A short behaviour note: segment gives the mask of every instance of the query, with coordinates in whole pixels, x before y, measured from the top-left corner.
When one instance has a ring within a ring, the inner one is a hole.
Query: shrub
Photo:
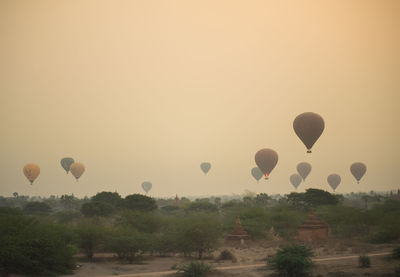
[[[361,255],[360,257],[359,255],[358,264],[359,262],[359,267],[364,268],[369,268],[371,266],[371,262],[369,256],[365,255]]]
[[[82,205],[81,210],[82,214],[86,217],[101,216],[107,216],[113,213],[114,211],[114,207],[106,202],[102,202],[92,201],[93,202],[89,202]]]
[[[400,246],[396,247],[392,250],[392,258],[396,259],[400,259]]]
[[[41,202],[29,202],[24,206],[23,211],[28,214],[45,215],[49,214],[51,212],[51,208],[48,204]]]
[[[218,259],[221,260],[231,260],[233,262],[237,262],[237,260],[233,253],[230,251],[226,249],[224,250],[220,253],[220,254]]]
[[[281,276],[294,277],[301,277],[310,276],[313,265],[311,258],[313,254],[311,249],[305,246],[301,245],[290,245],[279,249],[275,255],[267,258],[267,266],[274,270]]]
[[[6,276],[10,273],[33,275],[54,275],[71,273],[74,263],[73,256],[75,252],[73,245],[73,236],[68,229],[63,228],[59,225],[42,223],[32,218],[20,214],[16,211],[9,214],[2,214],[0,210],[0,275],[4,274]]]
[[[197,262],[191,262],[181,267],[178,267],[178,272],[182,272],[183,276],[192,277],[200,277],[207,276],[210,272],[211,274],[212,269],[211,265],[201,262],[195,261]]]

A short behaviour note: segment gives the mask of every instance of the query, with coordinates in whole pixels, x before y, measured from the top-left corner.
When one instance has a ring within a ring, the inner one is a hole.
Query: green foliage
[[[207,201],[195,201],[197,202],[188,203],[188,204],[185,208],[186,211],[191,212],[214,212],[218,211],[218,209],[216,205],[211,203]]]
[[[165,219],[158,214],[149,212],[131,211],[126,211],[121,214],[121,217],[118,223],[134,228],[141,232],[149,233],[153,233],[158,232],[164,223]]]
[[[392,258],[396,259],[400,259],[400,246],[396,247],[392,250]]]
[[[78,220],[82,215],[80,212],[76,211],[60,211],[56,213],[55,212],[54,216],[59,223],[70,223],[74,221],[74,220]]]
[[[75,252],[73,245],[72,235],[69,230],[58,225],[42,223],[30,217],[25,216],[15,210],[9,209],[10,213],[6,214],[4,209],[0,207],[0,272],[6,275],[10,273],[36,275],[54,275],[70,273],[74,265],[73,256]]]
[[[291,277],[301,277],[310,276],[313,265],[311,258],[314,255],[311,249],[305,246],[301,245],[290,245],[279,249],[275,255],[267,258],[267,266],[276,271],[280,276]]]
[[[206,215],[198,215],[198,216],[190,218],[185,219],[180,222],[179,233],[177,239],[177,243],[180,247],[180,250],[185,253],[190,253],[196,251],[198,254],[199,259],[202,259],[204,253],[212,250],[217,248],[219,241],[222,237],[222,231],[218,219],[212,216]]]
[[[125,197],[123,201],[123,205],[126,209],[139,211],[144,212],[148,212],[157,209],[157,205],[155,200],[153,198],[139,194],[133,194]]]
[[[297,208],[301,208],[316,207],[326,205],[335,205],[339,204],[340,200],[344,200],[342,196],[336,196],[328,192],[323,190],[315,189],[309,188],[311,189],[307,189],[305,193],[299,193],[293,192],[286,196],[289,204]]]
[[[107,192],[103,191],[103,192],[98,193],[94,196],[91,199],[91,201],[97,202],[101,202],[106,203],[116,208],[120,206],[122,202],[122,199],[120,195],[116,192]]]
[[[41,202],[29,202],[24,206],[23,211],[28,214],[43,215],[48,215],[51,211],[51,207],[45,203]]]
[[[111,215],[114,211],[115,210],[113,206],[105,202],[102,202],[93,201],[85,203],[81,206],[81,210],[82,214],[86,217],[101,216],[107,216]]]
[[[151,242],[152,238],[149,234],[141,233],[133,229],[120,228],[113,231],[106,242],[106,248],[111,251],[115,252],[120,260],[125,260],[129,262],[129,263],[133,263],[139,253],[142,253],[151,249]]]
[[[237,262],[237,260],[233,253],[230,251],[226,249],[224,250],[223,250],[220,254],[218,258],[220,260],[231,260],[233,262]]]
[[[365,255],[360,255],[358,261],[359,267],[364,268],[369,268],[371,266],[371,262],[369,256]]]
[[[191,262],[180,267],[178,267],[178,272],[182,273],[184,277],[203,277],[209,275],[212,271],[212,266],[208,264],[203,262],[195,261],[196,262]]]
[[[89,260],[92,260],[95,252],[97,250],[101,247],[104,241],[106,235],[106,231],[104,227],[100,225],[89,222],[81,222],[76,228],[76,233],[78,237],[78,247],[83,250]]]

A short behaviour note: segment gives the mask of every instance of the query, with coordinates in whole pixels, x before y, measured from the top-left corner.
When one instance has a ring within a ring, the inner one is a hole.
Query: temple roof
[[[249,236],[245,230],[244,230],[239,216],[238,215],[236,222],[236,224],[233,231],[228,236],[228,238],[236,238],[240,239],[243,238],[249,238]]]
[[[328,226],[327,224],[316,219],[316,218],[312,209],[310,209],[310,212],[307,219],[302,225],[297,228],[302,229],[315,229],[324,228],[328,228]]]

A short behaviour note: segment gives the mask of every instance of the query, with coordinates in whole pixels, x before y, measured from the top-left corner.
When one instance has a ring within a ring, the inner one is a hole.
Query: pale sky
[[[399,189],[400,162],[400,0],[357,1],[345,0],[319,1],[236,1],[230,0],[172,1],[30,0],[0,0],[0,196],[10,196],[15,190],[18,194],[47,196],[73,193],[78,196],[91,195],[101,191],[117,191],[121,194],[143,193],[141,182],[150,180],[154,185],[149,194],[157,197],[195,195],[215,195],[241,193],[245,190],[273,194],[294,191],[288,179],[300,161],[309,161],[313,167],[306,183],[300,184],[299,191],[312,187],[331,191],[325,178],[335,172],[343,177],[337,192]],[[307,111],[317,112],[325,119],[325,130],[309,155],[293,131],[292,122],[297,115]],[[255,166],[254,155],[260,148],[272,148],[279,153],[279,161],[268,181],[255,182],[249,172]],[[86,171],[78,182],[60,167],[60,158],[69,156],[86,165]],[[31,161],[41,166],[41,173],[32,186],[22,173],[23,166]],[[367,164],[367,172],[360,184],[356,183],[348,167],[357,160]],[[209,161],[213,165],[207,177],[200,171],[202,161]]]

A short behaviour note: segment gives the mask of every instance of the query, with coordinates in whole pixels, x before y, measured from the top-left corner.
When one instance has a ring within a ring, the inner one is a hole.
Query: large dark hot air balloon
[[[34,181],[38,176],[40,173],[40,167],[36,164],[32,163],[28,163],[30,164],[25,165],[23,169],[23,172],[26,177],[30,182],[31,186],[32,185]]]
[[[211,167],[211,164],[208,162],[204,162],[200,164],[200,166],[201,170],[205,173],[203,174],[207,174]]]
[[[312,169],[311,164],[310,164],[306,162],[302,162],[298,164],[296,168],[299,175],[302,177],[302,178],[304,182],[307,176],[308,176]]]
[[[351,165],[350,170],[353,176],[354,176],[357,181],[357,183],[359,183],[361,179],[364,175],[365,174],[367,169],[365,164],[360,162],[356,162]]]
[[[311,149],[315,143],[321,135],[324,129],[325,124],[323,118],[319,115],[315,113],[310,112],[306,112],[301,114],[296,117],[293,123],[293,127],[296,134],[304,144],[307,149],[307,153],[311,153]]]
[[[302,180],[302,177],[300,175],[295,173],[296,174],[292,174],[290,177],[290,181],[291,183],[295,188],[296,190],[300,184]]]
[[[74,162],[74,159],[69,157],[64,157],[66,158],[62,158],[60,162],[62,167],[63,167],[67,174],[68,174],[69,171],[71,166]]]
[[[332,174],[327,177],[327,179],[328,183],[334,191],[335,191],[337,187],[338,187],[341,182],[341,177],[337,174]]]
[[[265,148],[258,151],[255,155],[255,161],[258,167],[264,175],[267,180],[269,176],[272,171],[275,167],[278,161],[278,156],[277,152],[271,149],[269,149]]]
[[[264,175],[258,167],[254,167],[255,168],[252,168],[251,172],[252,176],[257,180],[257,183],[263,176]]]

